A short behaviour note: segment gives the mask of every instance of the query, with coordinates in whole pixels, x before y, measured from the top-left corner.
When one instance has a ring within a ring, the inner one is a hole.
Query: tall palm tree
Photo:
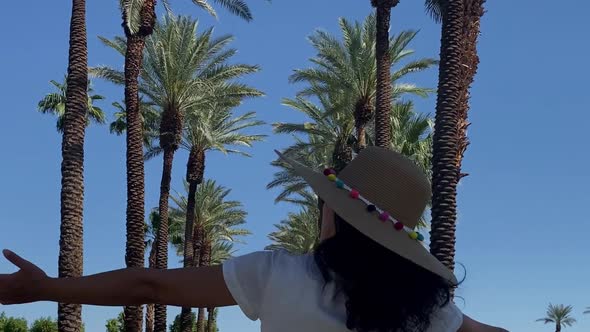
[[[249,234],[248,230],[237,228],[245,222],[246,213],[243,209],[240,202],[226,200],[231,191],[219,185],[214,180],[207,180],[198,187],[193,200],[195,208],[195,222],[192,230],[195,235],[192,249],[186,248],[182,236],[177,236],[177,240],[172,243],[176,245],[177,251],[193,250],[193,266],[206,266],[226,260],[231,254],[231,242],[237,241],[239,237]],[[171,209],[171,220],[184,220],[189,206],[189,197],[177,194],[171,198],[177,207]],[[197,319],[197,332],[204,332],[205,326],[205,308],[199,308]],[[180,235],[190,231],[186,229],[186,223],[178,222],[172,222],[180,227],[174,227]],[[189,184],[185,182],[185,190],[189,191]]]
[[[126,245],[125,258],[127,267],[144,267],[144,252],[143,231],[145,207],[144,197],[145,193],[145,175],[142,144],[144,137],[140,107],[138,78],[141,72],[144,47],[146,38],[152,34],[156,20],[156,0],[119,0],[123,21],[122,25],[125,35],[124,42],[126,46],[124,56],[125,56],[123,82],[125,87],[126,133],[127,206],[126,213]],[[142,328],[142,306],[129,306],[124,308],[125,320],[125,330],[131,332],[140,332]],[[159,331],[164,332],[165,327]]]
[[[357,22],[352,23],[342,17],[339,21],[342,38],[340,39],[324,31],[318,31],[309,38],[317,53],[315,57],[309,60],[315,67],[297,70],[290,78],[292,82],[305,82],[310,84],[299,93],[304,96],[340,93],[345,91],[349,98],[340,98],[334,109],[340,110],[345,109],[354,115],[357,140],[357,149],[361,149],[366,145],[365,128],[373,117],[376,100],[384,96],[377,93],[377,83],[383,74],[375,59],[379,55],[384,62],[388,77],[387,104],[406,93],[426,96],[430,90],[410,84],[398,83],[408,74],[426,69],[436,63],[433,59],[420,59],[400,65],[402,61],[415,53],[407,47],[416,35],[417,31],[404,31],[396,36],[389,37],[386,30],[387,58],[382,54],[376,54],[377,35],[376,30],[376,19],[375,15],[369,15],[363,23]],[[392,74],[390,70],[399,66]],[[340,105],[342,102],[349,105]]]
[[[42,113],[47,113],[54,114],[57,118],[56,129],[57,127],[58,132],[63,133],[64,121],[64,117],[66,105],[67,76],[62,84],[52,79],[50,82],[58,91],[45,95],[43,99],[38,102],[38,111]],[[100,124],[104,124],[106,120],[105,115],[101,108],[95,105],[96,100],[97,101],[106,99],[102,96],[97,94],[93,94],[93,90],[91,87],[90,80],[87,84],[88,88],[88,99],[86,121],[87,126],[92,122]]]
[[[462,44],[464,39],[462,35],[464,14],[463,7],[463,0],[448,0],[441,3],[442,32],[440,54],[438,91],[436,107],[435,128],[433,137],[432,180],[432,221],[430,250],[438,259],[450,269],[454,269],[456,212],[456,197],[459,174],[455,161],[459,152],[458,147],[460,92],[462,83],[461,74]]]
[[[87,121],[88,101],[88,82],[86,12],[86,5],[85,0],[73,0],[70,26],[69,57],[66,84],[66,98],[63,125],[61,179],[61,209],[60,244],[58,268],[59,278],[78,277],[83,274],[83,247],[82,243],[83,229],[83,202],[84,190],[83,175],[85,130]],[[81,330],[81,306],[77,304],[58,303],[58,326],[60,331],[77,332]]]
[[[391,56],[389,46],[389,34],[391,13],[391,9],[399,3],[399,0],[371,0],[372,6],[376,8],[376,45],[375,43],[377,66],[377,87],[376,91],[377,97],[376,103],[375,130],[376,134],[375,138],[377,146],[389,148],[390,144],[390,118],[389,114],[391,105],[392,92],[390,83],[391,79],[390,67],[389,65]]]
[[[215,90],[211,99],[189,111],[185,119],[186,123],[182,141],[180,147],[189,151],[189,158],[187,163],[186,180],[189,186],[188,193],[188,204],[186,212],[186,230],[184,242],[185,247],[184,254],[184,267],[192,267],[193,259],[193,251],[188,249],[193,247],[193,227],[195,216],[195,198],[197,187],[203,180],[206,162],[206,152],[216,150],[225,153],[236,153],[248,156],[249,155],[235,148],[242,146],[250,147],[253,142],[262,140],[264,136],[246,134],[242,131],[264,124],[263,122],[255,120],[255,112],[250,112],[240,116],[233,116],[231,108],[238,104],[241,99],[247,96],[259,96],[260,92],[244,85],[233,85],[229,84]],[[190,329],[190,314],[191,308],[182,308],[181,324],[182,332]],[[154,148],[148,151],[147,158],[152,157],[161,152],[162,148]]]
[[[450,268],[454,267],[456,208],[456,185],[465,174],[461,172],[463,156],[469,143],[466,133],[469,124],[467,117],[469,108],[470,88],[478,67],[477,40],[480,33],[480,20],[484,13],[484,0],[445,1],[437,0],[426,0],[426,9],[437,22],[442,22],[441,62],[439,76],[439,97],[437,101],[437,117],[434,150],[433,171],[434,175],[431,241],[431,251]]]
[[[556,305],[550,304],[547,310],[546,315],[544,318],[537,319],[537,321],[543,322],[546,324],[550,323],[555,324],[556,328],[555,332],[560,332],[563,327],[569,327],[573,325],[576,321],[571,315],[573,311],[573,307],[570,305]]]
[[[163,169],[160,190],[159,211],[161,222],[157,243],[157,268],[167,268],[168,201],[173,160],[175,152],[181,144],[184,112],[202,104],[211,94],[208,89],[243,75],[257,71],[259,67],[240,64],[227,64],[227,60],[236,53],[236,49],[227,49],[226,47],[234,38],[230,36],[213,37],[213,28],[208,29],[197,35],[198,22],[188,17],[176,17],[169,13],[160,24],[156,25],[153,35],[147,41],[140,79],[139,90],[146,97],[147,102],[157,106],[160,112],[159,144],[163,154]],[[124,82],[124,77],[121,72],[107,67],[94,68],[94,74],[120,84]],[[122,54],[126,53],[126,46],[122,37],[111,40],[100,38],[104,43]],[[155,330],[159,332],[164,323],[160,322],[165,315],[165,310],[156,304],[156,325]],[[228,84],[228,90],[240,84]]]

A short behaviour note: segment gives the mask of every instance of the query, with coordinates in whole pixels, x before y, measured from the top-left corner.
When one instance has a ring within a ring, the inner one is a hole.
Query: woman
[[[13,274],[0,275],[0,304],[17,304],[41,301],[116,306],[155,303],[188,307],[220,307],[238,304],[249,319],[261,319],[262,332],[342,332],[346,331],[369,332],[496,332],[507,331],[479,323],[462,314],[451,301],[451,292],[458,285],[454,274],[429,253],[421,243],[423,236],[414,231],[430,197],[429,183],[413,162],[392,151],[372,147],[364,150],[339,174],[327,169],[323,174],[314,172],[289,159],[282,156],[324,201],[321,243],[313,255],[293,256],[283,252],[258,252],[233,259],[220,266],[165,270],[123,269],[85,277],[68,279],[50,278],[38,267],[9,251],[4,251],[4,256],[21,270]]]

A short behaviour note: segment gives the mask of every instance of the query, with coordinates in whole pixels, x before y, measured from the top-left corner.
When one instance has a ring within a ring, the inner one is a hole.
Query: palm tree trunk
[[[477,71],[479,63],[479,57],[477,51],[477,43],[480,32],[480,20],[484,13],[483,6],[486,0],[471,0],[464,3],[464,17],[463,34],[464,46],[461,71],[462,81],[461,92],[459,104],[459,122],[458,153],[455,161],[457,169],[461,172],[463,156],[470,143],[466,134],[469,124],[468,117],[470,93],[470,89]],[[460,173],[460,179],[468,174]]]
[[[561,327],[560,323],[556,323],[556,332],[561,332]]]
[[[187,164],[187,170],[186,179],[189,184],[189,189],[187,203],[184,246],[184,267],[189,267],[193,265],[194,251],[193,237],[195,217],[195,209],[196,203],[195,199],[197,187],[203,181],[205,161],[205,151],[199,147],[193,146],[189,154],[189,158]],[[180,323],[182,332],[192,332],[191,319],[191,307],[183,307],[181,312]]]
[[[391,64],[389,50],[389,36],[391,9],[397,5],[400,0],[372,0],[372,4],[376,9],[377,13],[376,18],[376,47],[377,69],[376,105],[375,126],[375,138],[376,146],[386,148],[390,148],[391,140],[391,120],[390,118],[392,93],[390,65]]]
[[[364,149],[367,145],[366,140],[366,128],[367,124],[371,121],[374,115],[374,110],[373,104],[371,100],[359,100],[355,106],[354,113],[355,125],[357,140],[357,145],[356,147],[357,153]]]
[[[433,193],[431,213],[432,213],[431,239],[430,252],[450,269],[454,270],[456,211],[456,190],[460,173],[455,162],[458,154],[459,102],[460,98],[461,78],[462,43],[463,39],[462,29],[463,25],[463,0],[447,0],[442,6],[442,30],[439,73],[438,95],[436,108],[435,127],[433,142],[433,155],[432,164],[433,170],[432,189]]]
[[[216,332],[216,322],[217,308],[207,308],[208,315],[207,320],[207,327],[206,332]]]
[[[145,211],[144,194],[143,129],[139,104],[138,85],[138,79],[141,69],[145,38],[152,34],[156,19],[155,8],[155,0],[146,0],[141,9],[141,24],[138,32],[133,33],[128,29],[127,19],[131,14],[123,12],[123,25],[127,39],[127,45],[125,57],[125,101],[127,116],[126,157],[127,179],[126,241],[126,251],[125,258],[127,267],[143,267],[145,246],[144,239],[144,215]],[[142,324],[143,310],[142,306],[129,306],[124,308],[125,322],[125,332],[142,332]]]
[[[58,271],[60,278],[79,277],[83,272],[83,207],[84,185],[83,173],[84,155],[84,145],[87,109],[87,85],[88,81],[86,15],[86,5],[85,0],[73,0],[70,26],[69,55],[66,97],[66,104],[62,142],[61,187],[61,216]],[[60,303],[58,307],[58,331],[63,332],[78,332],[81,328],[81,305]]]
[[[203,235],[202,240],[200,260],[200,266],[209,266],[211,261],[211,256],[212,244],[205,240],[206,235]],[[199,313],[197,321],[197,328],[196,332],[205,332],[205,313],[203,308],[199,308]]]
[[[168,231],[168,224],[169,196],[174,152],[175,151],[169,148],[164,148],[163,167],[160,189],[159,209],[160,221],[156,243],[157,248],[156,261],[156,269],[166,269],[168,265],[168,240],[169,236]],[[154,332],[166,332],[167,318],[166,305],[156,304],[155,307],[155,319]]]
[[[146,332],[153,332],[154,330],[154,304],[148,304],[146,307]],[[153,268],[155,267],[156,259],[156,249],[155,242],[150,249],[149,260],[149,268]]]
[[[144,170],[143,147],[143,128],[139,109],[138,86],[138,76],[140,72],[144,42],[144,38],[136,35],[127,36],[127,47],[125,61],[125,99],[127,114],[127,136],[126,140],[127,148],[126,153],[127,175],[126,248],[125,258],[127,267],[144,267],[144,211],[145,207],[144,198]],[[125,331],[141,332],[141,324],[142,310],[141,306],[129,306],[124,308],[125,320]]]
[[[206,318],[205,315],[205,309],[203,308],[198,308],[198,311],[196,325],[196,332],[203,332],[205,329]]]
[[[334,165],[335,172],[340,172],[353,158],[353,150],[351,146],[348,141],[348,137],[340,137],[336,143],[334,149],[332,157],[332,161]]]

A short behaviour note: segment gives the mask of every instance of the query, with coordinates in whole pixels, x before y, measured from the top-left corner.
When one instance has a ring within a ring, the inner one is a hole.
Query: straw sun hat
[[[422,243],[424,236],[414,230],[431,196],[430,184],[423,172],[410,160],[400,154],[390,150],[376,147],[367,147],[338,174],[329,168],[322,173],[316,172],[285,156],[278,152],[280,158],[289,164],[297,174],[301,176],[324,202],[340,216],[363,234],[399,255],[455,284],[458,283],[455,275],[429,252]]]

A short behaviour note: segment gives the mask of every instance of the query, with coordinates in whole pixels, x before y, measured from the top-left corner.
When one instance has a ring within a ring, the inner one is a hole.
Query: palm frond
[[[120,0],[119,2],[121,11],[122,11],[125,23],[126,28],[133,34],[138,32],[140,27],[141,21],[141,9],[143,5],[145,0]]]

